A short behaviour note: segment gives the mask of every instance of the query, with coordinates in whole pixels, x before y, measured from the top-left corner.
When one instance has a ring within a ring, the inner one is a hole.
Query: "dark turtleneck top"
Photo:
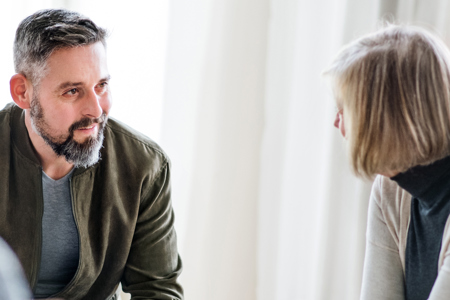
[[[426,166],[417,166],[410,169],[391,178],[394,181],[402,188],[411,194],[411,212],[405,254],[405,296],[406,300],[423,300],[428,299],[438,273],[438,262],[444,230],[450,211],[450,156]]]

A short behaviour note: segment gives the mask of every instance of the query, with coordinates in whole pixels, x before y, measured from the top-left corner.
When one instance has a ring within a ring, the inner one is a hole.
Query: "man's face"
[[[37,88],[34,89],[30,112],[32,127],[54,151],[59,156],[64,156],[68,162],[74,163],[75,166],[89,166],[95,164],[99,158],[99,153],[103,140],[103,131],[111,105],[110,93],[108,84],[109,78],[106,62],[106,55],[104,47],[100,42],[92,45],[58,50],[51,55],[47,62],[47,69],[46,76],[42,78]]]

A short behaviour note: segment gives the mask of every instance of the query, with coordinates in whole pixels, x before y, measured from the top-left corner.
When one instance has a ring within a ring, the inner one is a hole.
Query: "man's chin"
[[[93,141],[98,139],[98,133],[97,133],[94,135],[87,135],[82,136],[75,133],[72,138],[74,142],[75,142],[80,145],[84,146],[85,145],[91,144],[92,142]]]
[[[78,142],[74,139],[66,145],[62,154],[65,158],[67,162],[74,164],[75,167],[83,167],[87,168],[97,163],[100,159],[100,151],[102,147],[103,141],[103,133],[97,138],[89,137],[82,143]]]

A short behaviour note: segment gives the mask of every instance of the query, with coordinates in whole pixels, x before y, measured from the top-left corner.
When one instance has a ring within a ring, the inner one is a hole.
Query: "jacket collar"
[[[14,104],[11,110],[11,138],[15,146],[23,157],[38,167],[42,166],[41,165],[31,141],[29,137],[27,129],[25,123],[25,111]]]

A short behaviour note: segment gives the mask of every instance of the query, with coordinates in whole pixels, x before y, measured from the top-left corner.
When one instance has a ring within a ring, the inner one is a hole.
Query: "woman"
[[[450,299],[450,97],[450,52],[441,40],[423,29],[407,26],[388,26],[373,34],[364,37],[352,43],[342,50],[326,74],[331,77],[338,108],[335,124],[347,140],[351,165],[356,174],[367,177],[379,174],[375,179],[370,200],[366,250],[361,299],[405,299],[409,300],[428,299]]]

